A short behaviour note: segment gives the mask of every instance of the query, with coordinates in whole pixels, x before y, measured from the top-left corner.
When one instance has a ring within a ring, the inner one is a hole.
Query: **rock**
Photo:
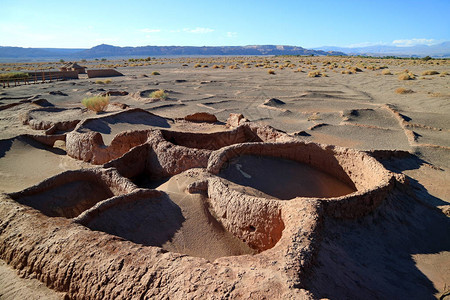
[[[107,92],[102,94],[102,96],[124,96],[130,94],[126,91],[109,91]]]
[[[50,91],[49,94],[52,95],[67,96],[68,96],[67,94],[60,91]]]
[[[192,122],[197,122],[214,123],[218,121],[216,116],[212,114],[205,112],[198,112],[184,117],[184,120]]]
[[[129,108],[129,105],[123,103],[117,102],[113,102],[109,104],[120,108],[122,109],[125,109]]]
[[[230,113],[230,115],[226,122],[227,126],[232,127],[238,127],[241,123],[241,121],[245,122],[246,120],[242,114],[232,113]]]
[[[295,132],[291,135],[298,136],[311,136],[310,134],[305,131],[297,131],[299,132]]]
[[[44,107],[54,107],[54,105],[45,99],[40,99],[36,100],[33,100],[32,103],[39,106]]]

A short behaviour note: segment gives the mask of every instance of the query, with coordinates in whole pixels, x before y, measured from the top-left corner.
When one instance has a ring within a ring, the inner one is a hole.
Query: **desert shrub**
[[[423,72],[422,73],[421,75],[423,76],[428,75],[436,75],[440,73],[434,70],[428,70]]]
[[[384,69],[381,74],[384,75],[392,75],[392,74],[389,69]]]
[[[401,73],[400,75],[399,73],[398,79],[401,80],[411,80],[415,79],[415,78],[414,74],[410,73]]]
[[[154,71],[150,74],[153,75],[160,75],[160,73],[156,71]]]
[[[208,68],[208,65],[203,65],[202,68]]]
[[[92,97],[88,97],[83,99],[82,102],[83,105],[90,110],[97,112],[105,111],[109,103],[109,97],[107,96],[94,96]]]
[[[188,66],[188,64],[182,64],[183,68],[184,67]]]
[[[352,74],[354,73],[350,70],[343,70],[342,69],[341,74]]]
[[[446,72],[442,72],[441,75],[442,77],[447,75],[450,73]]]
[[[104,81],[105,84],[109,84],[113,82],[112,81],[111,79],[108,79]]]
[[[156,91],[155,91],[150,94],[150,98],[162,99],[164,100],[168,98],[168,93],[164,91],[166,90],[161,89]]]
[[[363,71],[359,68],[355,66],[351,67],[348,68],[354,72],[352,73],[361,72]]]
[[[102,80],[97,80],[96,79],[95,84],[103,84],[106,83]]]
[[[407,94],[414,93],[414,91],[409,89],[401,88],[397,88],[395,91],[395,93],[400,94]]]
[[[218,64],[217,66],[216,64],[212,66],[213,69],[217,69],[220,68]]]
[[[315,77],[327,77],[327,75],[326,74],[319,71],[310,71],[307,76],[312,78]]]
[[[195,63],[194,68],[198,68],[201,67],[201,64],[196,64]]]
[[[268,70],[268,74],[273,75],[275,75],[276,74],[274,70],[273,69],[269,69],[271,70]]]

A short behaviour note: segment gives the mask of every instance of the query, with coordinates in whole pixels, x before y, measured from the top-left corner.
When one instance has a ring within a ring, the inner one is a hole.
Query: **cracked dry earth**
[[[259,69],[223,70],[184,69],[175,59],[153,67],[123,69],[124,77],[114,79],[110,89],[124,91],[110,98],[125,105],[110,105],[107,112],[96,115],[80,108],[79,102],[84,96],[105,91],[87,79],[15,87],[1,91],[0,130],[0,188],[2,192],[0,203],[0,298],[137,299],[189,299],[198,298],[221,299],[364,299],[430,299],[444,295],[449,284],[450,227],[448,218],[449,150],[448,98],[431,98],[419,92],[408,96],[387,93],[385,87],[396,87],[397,80],[365,71],[352,77],[335,73],[325,78],[309,78],[285,69],[272,76]],[[169,99],[159,101],[149,100],[146,95],[160,87],[169,91]],[[421,83],[422,89],[438,88],[449,79],[441,78]],[[156,69],[163,75],[156,77],[139,76]],[[216,115],[199,114],[184,118],[199,111]]]

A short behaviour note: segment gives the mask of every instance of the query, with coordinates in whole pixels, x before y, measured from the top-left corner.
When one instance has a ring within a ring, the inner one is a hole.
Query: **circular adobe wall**
[[[212,153],[209,160],[207,169],[211,174],[218,175],[223,165],[233,158],[244,155],[267,156],[286,159],[306,164],[324,172],[355,188],[355,192],[340,197],[322,198],[315,198],[323,203],[327,213],[335,217],[354,218],[365,214],[371,211],[381,203],[389,190],[393,187],[395,180],[393,174],[387,170],[377,161],[367,153],[347,148],[295,141],[283,143],[244,143],[225,147]],[[290,201],[306,198],[298,197]]]

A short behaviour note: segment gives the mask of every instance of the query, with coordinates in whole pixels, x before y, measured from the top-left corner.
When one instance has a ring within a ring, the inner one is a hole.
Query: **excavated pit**
[[[327,198],[343,196],[357,191],[355,187],[307,164],[281,158],[276,158],[265,156],[243,155],[230,160],[226,166],[220,171],[219,176],[235,184],[229,185],[234,189],[252,195],[269,198],[274,197],[283,200],[289,200],[298,197],[308,197]]]
[[[86,170],[67,171],[52,177],[35,186],[16,193],[9,194],[11,198],[20,203],[38,210],[50,217],[56,217],[75,218],[85,211],[102,201],[112,197],[118,194],[122,194],[132,190],[134,186],[128,184],[128,182],[123,180],[110,180],[111,177],[118,177],[117,172],[109,170],[96,169]]]
[[[160,247],[164,250],[212,260],[222,257],[249,254],[256,252],[224,228],[210,213],[208,209],[208,203],[204,196],[198,194],[192,195],[185,192],[185,187],[195,179],[185,172],[175,176],[156,187],[156,190],[141,190],[130,195],[116,197],[105,201],[101,208],[95,207],[77,218],[77,222],[93,230],[101,231],[118,236],[138,244]]]
[[[281,199],[292,199],[293,197],[318,199],[323,202],[329,214],[338,217],[347,217],[352,218],[368,213],[379,205],[393,185],[394,179],[392,174],[388,171],[375,159],[364,152],[340,147],[301,142],[288,142],[284,143],[245,143],[222,148],[212,154],[208,163],[208,172],[230,179],[242,187],[238,189],[240,194],[245,195],[245,189],[241,185],[245,185]],[[287,179],[287,184],[275,176],[287,177],[288,174],[293,176]],[[309,172],[310,178],[301,179],[301,172]],[[266,176],[258,174],[258,168],[262,168]],[[246,164],[253,168],[243,169]],[[251,193],[255,192],[251,189],[247,189]],[[300,185],[296,180],[302,180]],[[260,165],[266,161],[267,165]]]
[[[87,119],[77,129],[78,132],[83,133],[91,131],[95,132],[99,132],[102,136],[103,141],[106,146],[109,146],[116,135],[127,130],[148,130],[156,128],[170,128],[172,122],[167,119],[139,109],[132,109],[100,118]]]

